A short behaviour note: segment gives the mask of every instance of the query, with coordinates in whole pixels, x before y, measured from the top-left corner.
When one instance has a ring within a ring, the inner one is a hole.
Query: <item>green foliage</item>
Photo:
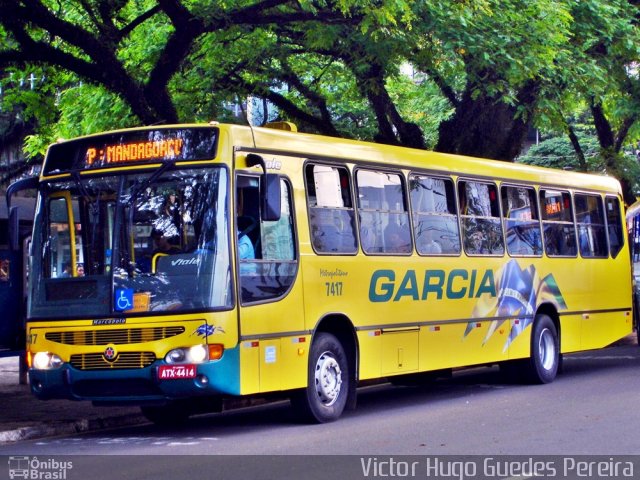
[[[55,88],[49,80],[54,73],[54,69],[40,68],[25,69],[17,68],[9,68],[4,73],[4,77],[0,81],[3,93],[0,98],[2,110],[19,110],[25,121],[36,119],[46,123],[50,123],[56,121]],[[34,89],[31,88],[32,78]]]
[[[610,175],[617,178],[626,180],[636,194],[640,194],[640,163],[634,153],[615,152],[609,149],[602,149],[596,137],[583,133],[578,133],[579,141],[587,163],[587,173],[593,173]],[[523,155],[517,159],[518,162],[533,165],[559,169],[580,170],[580,164],[574,148],[567,137],[553,137],[533,146]]]
[[[543,141],[536,145],[532,145],[526,153],[518,158],[518,162],[533,165],[561,169],[580,170],[579,161],[574,148],[567,136],[558,136]],[[577,134],[587,162],[589,172],[596,173],[602,173],[604,170],[604,164],[599,154],[599,147],[597,139],[593,136],[589,136],[582,134]]]
[[[78,84],[61,92],[59,104],[60,114],[57,130],[58,134],[66,138],[89,134],[111,129],[130,127],[135,126],[137,122],[130,109],[123,100],[102,87],[89,84]]]
[[[640,78],[630,66],[639,64],[640,38],[637,6],[626,0],[382,0],[313,0],[269,2],[254,0],[179,0],[171,3],[152,0],[122,0],[105,2],[97,0],[32,0],[26,10],[20,0],[6,0],[7,14],[0,17],[0,82],[4,88],[0,103],[4,111],[17,107],[26,118],[37,119],[39,131],[27,141],[26,152],[39,154],[52,139],[164,120],[187,122],[216,120],[237,121],[227,106],[251,96],[277,103],[279,117],[297,122],[301,129],[370,140],[379,137],[384,128],[397,133],[405,123],[417,124],[428,147],[437,145],[439,125],[454,114],[464,115],[462,98],[490,98],[484,105],[490,110],[492,101],[511,104],[518,117],[527,120],[534,114],[536,125],[548,131],[562,132],[580,115],[585,123],[594,121],[584,114],[594,102],[601,106],[614,134],[622,134],[622,145],[640,139]],[[567,140],[546,150],[531,149],[541,163],[563,167],[577,161]],[[592,170],[602,172],[604,164],[595,158],[608,158],[609,172],[618,160],[621,174],[631,170],[623,158],[600,153],[592,138],[580,137]],[[32,91],[5,83],[10,73],[47,77],[47,83]],[[536,93],[524,102],[518,94],[522,86],[534,83]],[[417,73],[412,77],[402,73],[408,64]],[[57,22],[44,21],[51,13]],[[34,14],[40,4],[47,8]]]
[[[72,138],[102,131],[133,126],[137,125],[137,121],[126,104],[113,93],[106,91],[103,87],[79,83],[55,94],[48,98],[40,93],[30,92],[25,92],[21,95],[24,111],[37,116],[40,126],[35,134],[28,136],[25,140],[24,153],[27,158],[40,157],[45,153],[48,145],[60,138]],[[47,114],[37,111],[24,100],[33,98],[35,104],[48,104],[49,109]],[[56,113],[55,118],[50,117],[51,113]]]
[[[563,55],[570,34],[571,16],[569,8],[571,2],[547,0],[528,1],[524,0],[486,0],[482,2],[437,2],[433,5],[416,2],[425,21],[419,26],[424,35],[432,38],[431,44],[425,43],[421,62],[436,68],[446,75],[464,76],[467,82],[490,96],[501,95],[504,101],[513,102],[514,88],[528,80],[551,78],[555,73],[557,59]]]
[[[400,113],[407,121],[417,124],[422,130],[427,148],[434,149],[438,139],[438,129],[441,122],[449,117],[453,112],[453,108],[433,82],[425,78],[420,81],[415,77],[404,74],[395,76],[387,82],[389,91],[400,109]]]

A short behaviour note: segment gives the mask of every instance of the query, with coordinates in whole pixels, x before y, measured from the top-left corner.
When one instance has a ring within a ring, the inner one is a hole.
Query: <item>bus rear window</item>
[[[574,198],[578,231],[578,241],[581,255],[584,257],[605,257],[608,255],[606,231],[603,207],[601,197],[597,195],[576,194]]]
[[[571,198],[568,191],[543,190],[540,193],[541,214],[543,222],[543,233],[545,250],[547,255],[552,256],[577,256],[577,248],[571,203]]]

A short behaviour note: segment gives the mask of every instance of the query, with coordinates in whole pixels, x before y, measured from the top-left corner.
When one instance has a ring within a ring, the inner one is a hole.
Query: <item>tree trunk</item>
[[[453,117],[441,123],[439,130],[439,140],[436,147],[436,151],[507,161],[513,161],[521,151],[531,123],[531,114],[525,118],[517,117],[517,108],[494,97],[490,97],[482,94],[474,98],[473,88],[468,87],[464,94],[462,99],[457,105]],[[536,82],[530,82],[521,89],[518,95],[517,104],[525,107],[527,111],[531,111],[537,99]]]
[[[584,157],[584,152],[577,136],[573,127],[567,123],[566,123],[568,134],[569,139],[573,147],[577,157],[580,171],[584,172],[588,172],[588,167],[585,156]]]

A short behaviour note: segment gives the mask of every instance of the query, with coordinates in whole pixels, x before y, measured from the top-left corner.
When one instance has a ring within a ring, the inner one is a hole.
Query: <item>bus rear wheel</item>
[[[545,314],[537,314],[534,322],[531,339],[531,355],[528,361],[525,365],[525,373],[527,378],[531,383],[544,384],[552,382],[555,378],[559,370],[560,362],[559,343],[557,329],[551,318]]]
[[[307,387],[295,394],[291,399],[292,405],[300,417],[305,421],[316,423],[325,423],[337,420],[342,413],[346,405],[349,388],[349,367],[347,357],[343,347],[339,340],[333,334],[321,332],[316,337],[312,344],[309,356],[308,378]]]

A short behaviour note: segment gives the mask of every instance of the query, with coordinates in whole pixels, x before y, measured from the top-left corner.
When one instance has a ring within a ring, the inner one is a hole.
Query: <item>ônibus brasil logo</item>
[[[61,461],[50,458],[42,460],[37,457],[19,456],[10,456],[8,460],[9,474],[10,479],[22,478],[25,479],[51,480],[67,480],[67,471],[73,468],[72,461]]]

